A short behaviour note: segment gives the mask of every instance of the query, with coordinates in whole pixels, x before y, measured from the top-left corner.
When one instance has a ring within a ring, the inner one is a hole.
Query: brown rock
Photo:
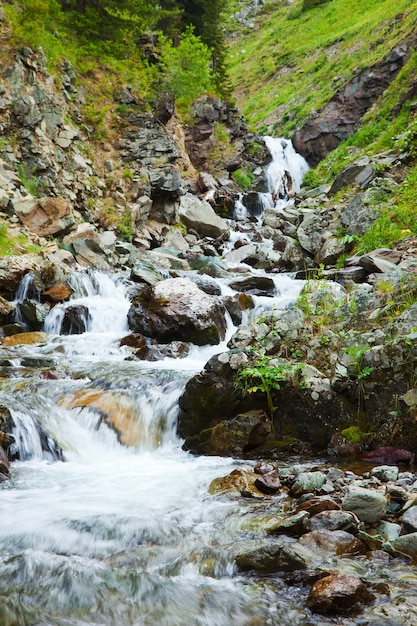
[[[258,489],[264,493],[268,494],[272,494],[277,492],[281,487],[281,483],[279,478],[279,474],[278,470],[274,470],[270,472],[259,477],[255,480],[255,484]]]
[[[61,302],[65,301],[69,299],[73,292],[67,285],[57,285],[42,293],[43,298],[48,301],[56,303],[57,302]]]
[[[54,235],[67,232],[71,228],[74,223],[69,204],[62,198],[47,197],[38,199],[28,197],[15,201],[13,204],[14,211],[26,228],[32,232],[42,237],[46,237],[50,235]]]
[[[316,529],[306,534],[298,540],[300,544],[307,547],[313,551],[325,556],[328,555],[339,555],[346,554],[363,553],[367,551],[366,545],[360,540],[349,533],[342,530],[338,530]]]
[[[341,574],[331,574],[315,582],[311,588],[307,603],[308,607],[314,612],[322,613],[335,612],[350,612],[356,608],[360,604],[368,604],[374,600],[374,596],[368,590],[362,581],[358,578],[354,576]]]
[[[340,510],[341,508],[339,504],[334,501],[331,497],[327,496],[317,496],[300,503],[295,511],[306,511],[312,516],[316,515],[324,511],[331,510]]]
[[[46,342],[48,338],[48,334],[40,331],[30,332],[20,333],[6,337],[2,337],[1,344],[6,346],[29,345]]]

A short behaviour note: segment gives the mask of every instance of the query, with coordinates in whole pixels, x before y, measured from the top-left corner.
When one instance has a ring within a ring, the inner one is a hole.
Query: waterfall
[[[271,160],[265,170],[265,176],[267,191],[239,197],[235,205],[234,216],[236,220],[252,217],[260,218],[265,210],[269,208],[283,208],[292,202],[293,197],[300,189],[304,174],[308,171],[309,167],[304,158],[295,151],[291,141],[283,138],[274,138],[270,136],[263,137],[265,144],[271,155]]]

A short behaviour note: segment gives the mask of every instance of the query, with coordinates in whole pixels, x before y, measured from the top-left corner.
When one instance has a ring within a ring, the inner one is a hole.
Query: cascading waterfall
[[[308,171],[309,167],[304,158],[295,151],[291,141],[283,138],[276,138],[269,136],[264,137],[265,144],[271,155],[271,161],[265,171],[265,176],[267,191],[256,195],[256,201],[252,200],[252,206],[250,211],[246,208],[243,197],[239,198],[235,205],[235,219],[242,219],[251,215],[260,219],[265,209],[272,208],[280,209],[292,203],[292,198],[300,189],[304,174]]]

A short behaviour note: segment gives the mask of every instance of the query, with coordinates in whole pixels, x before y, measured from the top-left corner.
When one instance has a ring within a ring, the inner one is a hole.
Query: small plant
[[[264,392],[266,396],[269,415],[272,419],[276,408],[273,404],[272,391],[281,389],[281,383],[289,378],[301,374],[302,363],[296,365],[284,362],[277,365],[273,364],[268,356],[258,353],[252,365],[245,368],[238,373],[236,384],[244,393],[254,393],[258,391]]]
[[[38,179],[34,176],[30,175],[26,166],[24,163],[20,163],[17,170],[17,175],[23,185],[32,196],[37,197],[39,196],[39,183]]]
[[[233,177],[235,181],[243,190],[243,191],[247,191],[250,187],[253,182],[255,177],[252,171],[245,171],[238,169],[233,173]]]

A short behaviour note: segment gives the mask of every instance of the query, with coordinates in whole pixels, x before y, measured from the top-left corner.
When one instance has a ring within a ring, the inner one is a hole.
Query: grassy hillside
[[[296,0],[290,3],[272,2],[266,5],[262,13],[258,16],[256,29],[234,34],[231,43],[230,70],[238,103],[250,124],[259,131],[272,130],[287,135],[314,111],[319,109],[333,94],[338,86],[349,80],[361,69],[379,60],[399,42],[411,35],[417,29],[417,5],[409,0],[332,0],[308,10],[303,10],[303,0]]]

